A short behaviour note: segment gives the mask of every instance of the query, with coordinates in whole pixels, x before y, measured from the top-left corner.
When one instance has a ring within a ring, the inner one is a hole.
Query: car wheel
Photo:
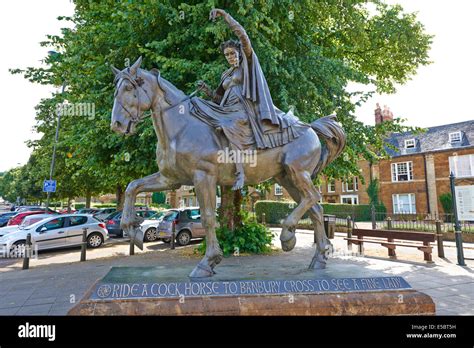
[[[144,241],[148,242],[152,242],[157,240],[158,238],[157,228],[151,227],[145,231],[144,237]]]
[[[191,233],[188,231],[181,231],[177,236],[177,243],[181,246],[183,246],[188,245],[191,239]]]
[[[171,243],[171,239],[168,238],[166,239],[161,240],[165,243]]]
[[[96,232],[89,234],[89,236],[87,238],[87,245],[92,248],[95,248],[100,247],[103,243],[103,238],[101,234]]]
[[[25,256],[26,246],[26,241],[18,241],[13,244],[13,245],[10,252],[10,256],[16,258],[22,258]]]

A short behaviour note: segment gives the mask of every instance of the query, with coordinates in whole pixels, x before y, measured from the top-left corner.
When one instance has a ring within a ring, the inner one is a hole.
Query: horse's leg
[[[318,202],[309,209],[309,214],[312,221],[314,230],[316,237],[316,250],[309,268],[321,269],[325,267],[327,259],[327,250],[332,247],[331,241],[327,238],[324,228],[323,221],[323,213],[321,205]],[[300,195],[298,191],[286,177],[279,177],[275,178],[288,192],[295,202],[300,202]]]
[[[158,172],[146,177],[132,181],[127,187],[125,194],[125,198],[122,217],[121,220],[121,228],[125,231],[139,248],[143,251],[143,233],[139,227],[143,219],[137,216],[134,207],[137,195],[142,192],[155,192],[179,188],[180,184],[178,184],[165,177]]]
[[[297,224],[306,211],[308,211],[313,205],[317,203],[321,196],[314,186],[311,179],[311,173],[307,171],[299,166],[295,166],[291,165],[285,165],[285,170],[286,174],[285,177],[298,193],[300,198],[299,204],[287,218],[283,222],[282,232],[280,236],[280,240],[282,244],[282,249],[285,251],[289,251],[293,249],[296,243],[295,230]]]
[[[190,278],[196,278],[211,277],[215,273],[213,270],[216,265],[222,260],[223,254],[221,250],[215,233],[216,217],[215,208],[216,210],[216,176],[203,171],[198,170],[194,175],[194,184],[200,208],[201,218],[202,224],[206,231],[206,254],[190,274]]]

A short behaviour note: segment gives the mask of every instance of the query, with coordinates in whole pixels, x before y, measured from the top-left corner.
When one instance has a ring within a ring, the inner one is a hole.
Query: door
[[[189,220],[189,225],[191,229],[193,238],[194,237],[205,237],[206,233],[206,232],[202,224],[200,214],[200,210],[198,209],[191,209],[186,211],[188,220]]]
[[[60,247],[65,246],[67,237],[66,231],[64,227],[66,218],[64,217],[58,217],[47,222],[38,227],[35,233],[35,242],[38,246],[38,250]]]
[[[67,234],[67,245],[79,245],[82,243],[83,229],[87,224],[88,218],[85,216],[70,216],[68,219],[68,227],[65,229]],[[90,232],[92,231],[87,231]]]

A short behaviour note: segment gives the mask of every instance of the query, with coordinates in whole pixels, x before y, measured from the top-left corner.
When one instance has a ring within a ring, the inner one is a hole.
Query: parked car
[[[22,212],[18,213],[15,215],[8,221],[7,226],[18,225],[21,223],[26,216],[38,214],[44,214],[44,212],[42,211],[25,211],[27,212]],[[55,212],[53,213],[49,213],[55,215],[58,214]]]
[[[88,227],[87,238],[87,245],[92,248],[100,247],[109,237],[105,224],[95,219],[92,215],[80,214],[68,214],[66,215],[58,215],[49,217],[17,231],[8,234],[0,238],[0,249],[4,256],[7,252],[11,255],[21,256],[24,251],[27,233],[31,233],[33,251],[37,246],[37,250],[42,250],[82,245],[83,228]]]
[[[167,211],[162,211],[156,213],[144,221],[140,226],[140,227],[144,234],[144,241],[146,242],[150,242],[155,241],[158,239],[158,235],[157,230],[159,224],[162,220],[165,215],[166,215]]]
[[[95,218],[100,219],[98,220],[104,221],[106,217],[113,213],[117,211],[116,208],[102,208],[104,209],[100,209],[97,213],[93,214]]]
[[[12,217],[18,213],[15,212],[5,212],[7,213],[2,213],[0,216],[0,227],[2,227],[6,226],[11,217]]]
[[[92,215],[97,213],[101,210],[94,208],[84,208],[79,210],[75,213],[80,214],[90,214]]]
[[[12,232],[15,232],[20,229],[27,227],[44,219],[51,217],[51,214],[32,214],[34,215],[25,216],[22,221],[19,225],[13,225],[0,228],[0,237]]]
[[[172,234],[173,223],[175,226],[176,240],[177,244],[183,246],[190,243],[191,239],[198,238],[204,238],[206,233],[205,229],[201,222],[199,207],[189,208],[177,209],[170,210],[163,218],[158,227],[158,239],[161,239],[165,242],[171,242]]]
[[[52,213],[58,213],[54,210],[50,209],[51,208],[46,209],[46,207],[36,206],[21,206],[16,209],[16,211],[17,213],[30,211],[38,211]]]
[[[106,225],[110,235],[114,235],[119,237],[123,237],[123,231],[120,227],[120,223],[122,215],[122,211],[115,211],[117,212],[111,214],[105,218]],[[146,219],[152,216],[156,213],[156,211],[150,210],[143,210],[139,211],[136,211],[137,216],[141,217],[145,219]]]
[[[67,208],[64,208],[58,211],[59,214],[71,214],[76,213],[76,210],[74,209],[70,209],[70,210],[69,212]]]

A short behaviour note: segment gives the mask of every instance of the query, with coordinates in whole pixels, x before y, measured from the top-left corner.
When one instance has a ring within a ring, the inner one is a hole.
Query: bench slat
[[[360,229],[353,228],[352,232],[352,236],[365,237],[387,238],[401,240],[409,240],[425,242],[435,242],[435,233],[427,232],[416,232],[404,231],[382,230]]]

